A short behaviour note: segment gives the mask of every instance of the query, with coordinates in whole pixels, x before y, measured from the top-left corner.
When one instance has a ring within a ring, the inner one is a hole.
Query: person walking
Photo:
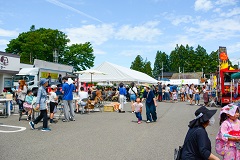
[[[162,82],[159,82],[158,85],[158,101],[161,102],[162,102]]]
[[[130,96],[131,105],[132,109],[131,107],[132,111],[132,113],[134,113],[134,109],[133,104],[135,101],[137,97],[137,87],[136,89],[135,84],[133,81],[130,85],[129,91],[128,92]]]
[[[124,108],[125,97],[127,94],[126,88],[125,88],[123,83],[120,83],[119,86],[119,102],[121,105],[121,109],[119,109],[119,113],[125,113]]]
[[[31,129],[35,129],[35,124],[36,124],[41,121],[42,118],[43,120],[43,126],[42,131],[51,131],[50,127],[49,129],[48,127],[48,123],[47,108],[47,95],[46,88],[48,85],[48,80],[46,79],[41,79],[40,82],[40,86],[38,90],[36,104],[36,110],[40,109],[40,114],[34,121],[30,121],[29,124],[31,128]]]
[[[74,115],[75,117],[73,106],[73,92],[75,91],[75,87],[73,83],[73,80],[72,79],[65,76],[65,77],[62,78],[63,82],[64,82],[62,86],[63,99],[64,109],[64,115],[65,119],[61,120],[64,122],[68,121],[72,120],[70,121],[75,121]]]
[[[58,101],[58,97],[56,93],[57,89],[57,86],[55,85],[51,85],[51,90],[49,98],[50,104],[50,123],[53,123],[54,113],[56,110],[57,105]]]
[[[138,98],[137,97],[136,102],[133,103],[132,106],[134,108],[136,117],[138,118],[138,124],[140,124],[142,120],[142,111],[143,103],[142,105],[141,100],[142,99]]]
[[[194,97],[195,105],[200,105],[199,100],[200,102],[200,92],[198,88],[198,87],[197,85],[194,89],[194,92],[195,96]]]
[[[146,109],[147,123],[149,123],[153,121],[154,122],[158,121],[157,120],[157,115],[156,110],[157,104],[154,93],[153,92],[150,88],[149,85],[145,85],[145,90],[143,95],[142,102],[143,102],[145,98],[146,102],[145,103]]]
[[[211,142],[208,136],[206,129],[207,126],[215,124],[214,123],[214,117],[213,117],[217,110],[209,110],[204,106],[201,107],[195,111],[195,116],[197,117],[193,120],[189,122],[189,129],[185,138],[184,145],[183,144],[181,159],[186,160],[220,160],[219,158],[214,155],[211,151]]]

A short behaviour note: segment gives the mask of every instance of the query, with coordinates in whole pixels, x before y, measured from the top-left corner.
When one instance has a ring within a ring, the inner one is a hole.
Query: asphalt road
[[[35,130],[31,130],[25,116],[20,122],[17,115],[12,115],[7,118],[0,118],[0,160],[29,160],[27,159],[41,160],[49,159],[54,160],[73,160],[77,159],[86,160],[156,160],[172,160],[174,148],[183,144],[184,139],[188,129],[187,126],[190,120],[194,119],[194,112],[200,106],[190,106],[187,102],[171,103],[159,102],[157,107],[158,121],[155,123],[146,124],[146,120],[145,109],[143,109],[143,123],[138,124],[135,115],[130,112],[130,102],[126,106],[126,113],[108,112],[96,112],[88,114],[75,114],[76,121],[68,122],[59,121],[58,123],[50,125],[52,132],[41,132],[42,123],[37,124]],[[207,131],[212,143],[212,150],[215,154],[215,137],[218,131],[218,118],[220,109],[217,107],[218,111],[215,115],[216,122],[214,126],[207,127]],[[9,125],[20,127],[24,128],[10,128]],[[24,131],[17,131],[22,129]]]

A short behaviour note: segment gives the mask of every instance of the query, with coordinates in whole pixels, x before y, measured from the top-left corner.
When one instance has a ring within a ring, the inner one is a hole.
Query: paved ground
[[[35,126],[39,128],[35,130],[31,130],[26,120],[18,121],[18,115],[12,115],[7,118],[0,118],[0,160],[24,160],[29,159],[40,160],[44,159],[59,160],[77,159],[86,160],[133,160],[137,159],[144,160],[172,160],[174,148],[181,144],[182,146],[188,127],[187,128],[188,122],[194,118],[194,112],[200,106],[191,106],[184,102],[174,103],[169,103],[159,102],[157,110],[158,117],[158,121],[155,123],[148,124],[144,122],[142,124],[138,124],[134,114],[128,112],[124,113],[108,112],[96,112],[88,114],[77,114],[75,122],[60,122],[50,125],[52,132],[42,132],[41,129],[42,123]],[[219,108],[215,117],[216,121],[215,125],[207,128],[208,133],[212,143],[214,154],[214,140],[219,127],[218,122]],[[9,133],[9,131],[13,131],[19,130],[22,128],[10,128],[3,125],[26,127],[26,130],[18,132]],[[125,110],[130,111],[130,104],[128,103]],[[143,109],[143,119],[146,120],[145,109]],[[8,131],[7,133],[3,133],[3,131]]]

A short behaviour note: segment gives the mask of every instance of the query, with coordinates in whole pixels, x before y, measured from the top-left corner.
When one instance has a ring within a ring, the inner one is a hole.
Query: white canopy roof
[[[92,81],[95,82],[136,82],[137,84],[140,83],[147,83],[156,84],[158,81],[144,73],[137,71],[131,69],[107,62],[104,62],[99,66],[93,69],[95,70],[106,73],[106,75],[94,74],[92,76]],[[91,80],[91,76],[88,74],[83,74],[79,76],[81,82],[90,82]]]

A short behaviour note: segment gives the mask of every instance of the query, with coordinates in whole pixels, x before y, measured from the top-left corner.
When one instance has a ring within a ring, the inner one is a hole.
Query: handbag
[[[174,149],[174,160],[183,160],[181,159],[182,153],[183,148],[186,143],[190,138],[188,138],[183,145],[184,146],[179,146],[179,147]],[[189,137],[190,137],[200,128],[198,128],[194,131],[193,131]]]
[[[28,102],[24,102],[23,105],[24,108],[28,109],[32,109],[32,105],[27,103]]]
[[[174,153],[174,160],[181,160],[182,151],[183,147],[181,146],[178,147],[180,148],[175,148]]]

